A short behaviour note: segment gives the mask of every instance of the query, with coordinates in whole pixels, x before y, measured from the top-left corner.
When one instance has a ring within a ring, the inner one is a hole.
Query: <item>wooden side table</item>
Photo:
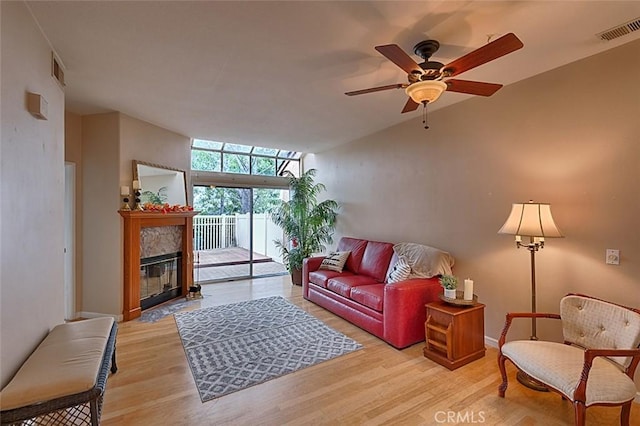
[[[460,306],[452,305],[442,301],[426,304],[426,317],[425,328],[426,346],[423,351],[424,356],[452,370],[456,369],[484,356],[486,349],[484,345],[484,304],[479,303],[471,306]]]

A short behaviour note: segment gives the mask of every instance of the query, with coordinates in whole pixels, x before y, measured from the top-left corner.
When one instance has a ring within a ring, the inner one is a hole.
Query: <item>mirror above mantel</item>
[[[186,172],[182,170],[160,165],[137,160],[133,160],[133,172],[134,180],[139,181],[141,188],[141,193],[140,200],[141,204],[150,203],[156,204],[187,205],[187,199]]]

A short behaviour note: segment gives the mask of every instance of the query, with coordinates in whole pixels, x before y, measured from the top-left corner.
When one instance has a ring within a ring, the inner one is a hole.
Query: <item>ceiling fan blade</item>
[[[377,46],[376,45],[375,49],[384,56],[402,69],[408,74],[415,72],[422,74],[422,70],[418,64],[406,53],[397,45],[393,44]]]
[[[504,85],[500,84],[490,83],[455,79],[451,79],[444,81],[447,85],[447,91],[484,96],[491,96]]]
[[[410,112],[415,110],[418,108],[419,104],[414,101],[413,100],[413,99],[409,97],[402,111],[400,112],[403,113]]]
[[[359,95],[369,93],[381,91],[392,89],[396,89],[403,88],[407,86],[406,84],[398,83],[399,84],[394,84],[390,85],[382,86],[366,89],[359,90],[355,91],[347,92],[344,94],[348,96],[352,96]]]
[[[454,76],[491,61],[510,53],[523,47],[523,43],[513,33],[509,33],[463,56],[444,66],[443,69],[447,76]]]

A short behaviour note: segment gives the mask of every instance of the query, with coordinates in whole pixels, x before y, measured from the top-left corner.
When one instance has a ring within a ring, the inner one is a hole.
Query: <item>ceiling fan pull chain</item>
[[[429,129],[429,127],[427,123],[427,106],[428,102],[424,101],[426,102],[423,102],[423,120],[422,120],[425,129]]]

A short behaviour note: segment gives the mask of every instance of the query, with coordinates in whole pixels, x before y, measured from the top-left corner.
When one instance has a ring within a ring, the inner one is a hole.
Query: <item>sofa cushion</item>
[[[344,251],[342,252],[338,251],[329,253],[323,260],[319,268],[319,269],[323,269],[330,270],[338,272],[342,272],[347,259],[350,254],[350,251]]]
[[[345,267],[346,270],[356,273],[359,273],[360,264],[367,244],[366,240],[359,239],[347,237],[342,237],[338,244],[337,251],[350,251],[351,253],[346,262]]]
[[[399,259],[399,257],[395,251],[395,248],[394,251],[390,260],[389,267],[385,275],[387,278],[393,269],[393,268]]]
[[[376,280],[370,277],[362,275],[349,275],[347,276],[339,276],[332,278],[328,280],[326,288],[332,291],[345,297],[350,298],[351,290],[354,287],[373,284],[377,284]]]
[[[368,241],[363,255],[359,270],[359,273],[370,276],[379,282],[384,282],[386,272],[389,266],[390,260],[393,254],[393,244],[384,242]]]
[[[353,275],[353,273],[346,271],[340,273],[335,271],[325,270],[318,270],[316,271],[309,272],[309,282],[325,288],[327,287],[327,283],[329,279],[340,276],[344,276]]]
[[[379,312],[383,312],[384,290],[384,284],[375,284],[371,285],[366,285],[354,287],[351,290],[350,298],[353,300]]]
[[[386,282],[390,284],[399,282],[407,280],[411,272],[411,267],[407,262],[404,257],[398,257],[394,255],[397,260],[390,268],[386,278]]]
[[[435,276],[453,273],[451,268],[454,264],[454,258],[448,253],[432,247],[413,243],[398,243],[393,248],[394,252],[399,256],[405,257],[412,270],[409,278],[431,278]]]

